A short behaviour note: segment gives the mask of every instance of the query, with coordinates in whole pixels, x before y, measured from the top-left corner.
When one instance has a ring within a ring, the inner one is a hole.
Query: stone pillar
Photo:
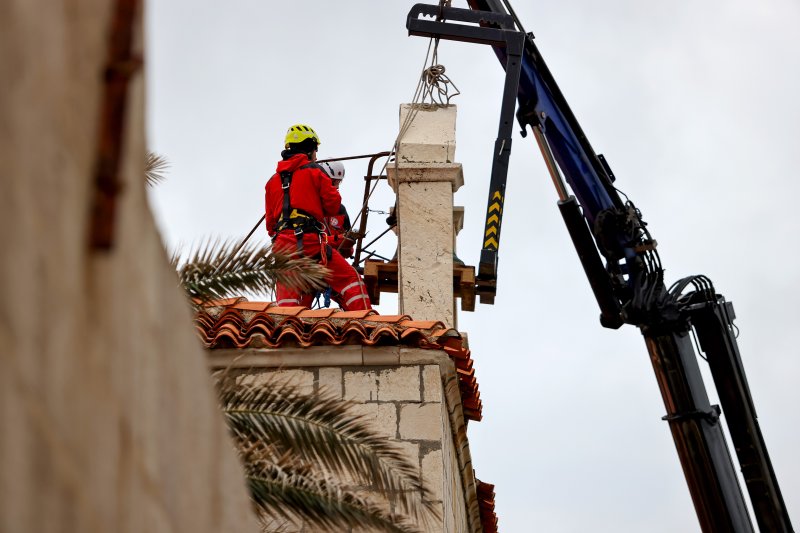
[[[404,132],[400,139],[396,163],[389,163],[388,173],[389,183],[397,194],[398,234],[398,283],[400,312],[419,320],[441,320],[449,327],[455,327],[455,317],[453,305],[453,193],[464,183],[461,165],[454,162],[456,105],[440,106],[402,104],[400,110],[400,124]]]

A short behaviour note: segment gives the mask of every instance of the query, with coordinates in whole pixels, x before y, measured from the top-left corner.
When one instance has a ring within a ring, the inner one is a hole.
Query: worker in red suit
[[[355,242],[352,238],[351,232],[352,226],[349,215],[345,206],[341,204],[339,211],[336,215],[326,216],[324,221],[329,237],[329,244],[340,252],[344,258],[351,258],[354,254],[354,248]],[[321,162],[320,166],[331,179],[333,186],[338,190],[342,181],[345,176],[345,169],[343,164],[339,161]]]
[[[347,259],[353,257],[355,241],[351,232],[352,226],[349,215],[343,203],[337,214],[325,217],[324,222],[328,236],[330,246],[339,251],[342,256]],[[338,161],[320,162],[320,166],[330,178],[334,187],[338,190],[345,175],[344,165]],[[330,287],[315,294],[314,305],[325,308],[330,307],[332,300],[343,306],[344,298]]]
[[[341,204],[341,196],[329,177],[315,161],[320,140],[313,128],[302,124],[290,126],[285,139],[285,149],[282,153],[282,159],[277,165],[276,172],[268,181],[265,188],[265,217],[267,230],[273,241],[273,249],[287,254],[297,253],[318,260],[330,270],[325,282],[341,296],[341,305],[344,310],[356,310],[371,309],[371,304],[361,277],[339,252],[329,245],[324,223],[324,217],[338,215]],[[300,293],[280,284],[276,284],[275,302],[280,306],[311,305],[313,294]]]

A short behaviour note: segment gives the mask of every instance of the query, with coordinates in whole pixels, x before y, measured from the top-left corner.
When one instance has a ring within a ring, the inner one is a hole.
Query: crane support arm
[[[508,122],[510,85],[516,82],[517,114],[523,136],[532,129],[558,194],[560,210],[601,311],[601,324],[614,329],[625,323],[637,326],[643,334],[667,411],[666,417],[703,532],[754,532],[754,528],[719,419],[725,419],[760,531],[789,532],[793,530],[758,422],[733,331],[733,308],[703,275],[684,278],[667,289],[656,245],[639,210],[628,198],[624,202],[614,184],[615,178],[605,158],[595,153],[538,50],[532,34],[526,34],[507,0],[467,0],[472,13],[445,6],[414,6],[407,22],[411,34],[489,44],[506,70],[506,86],[492,173],[487,221],[498,190],[504,195],[511,140]],[[708,362],[722,407],[710,404],[691,337],[695,334]],[[497,279],[497,250],[483,245],[479,270],[485,279]],[[523,35],[521,56],[508,36]]]

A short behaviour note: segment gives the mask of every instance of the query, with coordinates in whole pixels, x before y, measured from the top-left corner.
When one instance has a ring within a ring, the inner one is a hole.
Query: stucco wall
[[[103,73],[111,2],[88,0],[55,1],[4,2],[0,14],[0,236],[3,250],[0,273],[0,533],[38,532],[179,532],[257,531],[239,466],[216,405],[203,352],[194,334],[191,316],[168,263],[147,205],[143,180],[144,144],[142,71],[131,83],[113,247],[110,251],[91,251],[87,242]],[[141,42],[141,28],[136,22],[136,41]]]

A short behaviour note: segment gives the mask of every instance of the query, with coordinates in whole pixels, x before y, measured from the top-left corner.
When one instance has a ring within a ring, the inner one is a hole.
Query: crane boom
[[[532,34],[526,34],[506,0],[468,0],[470,10],[440,6],[414,5],[406,23],[411,34],[491,45],[506,71],[506,86],[490,186],[485,236],[495,237],[488,247],[484,240],[478,278],[488,285],[496,284],[500,225],[511,142],[508,99],[517,97],[517,117],[524,138],[529,127],[533,132],[559,195],[559,208],[599,306],[601,325],[615,329],[626,323],[638,327],[644,337],[667,412],[663,418],[668,422],[703,532],[754,532],[753,526],[720,421],[723,412],[757,523],[761,531],[789,532],[793,530],[761,432],[733,331],[734,309],[705,276],[687,276],[667,288],[657,249],[638,208],[629,200],[623,201],[614,185],[615,177],[604,157],[595,153],[537,48]],[[705,353],[722,406],[711,405],[691,340],[695,333],[701,350]]]

